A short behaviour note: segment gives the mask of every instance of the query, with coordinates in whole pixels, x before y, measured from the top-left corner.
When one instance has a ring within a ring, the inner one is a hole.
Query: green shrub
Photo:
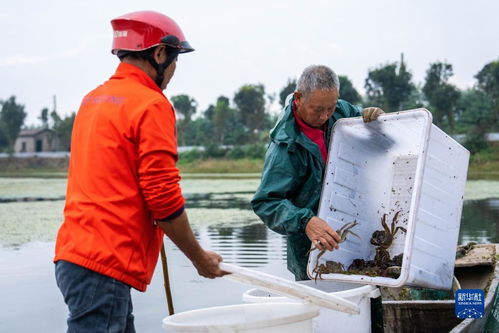
[[[184,164],[208,159],[224,159],[224,158],[232,160],[249,159],[263,159],[266,152],[266,144],[255,144],[235,146],[231,148],[220,147],[220,146],[213,144],[206,145],[204,151],[198,150],[193,150],[185,152],[179,154],[179,162]]]
[[[262,144],[252,144],[249,145],[236,146],[229,151],[226,156],[230,159],[240,159],[244,158],[253,159],[263,159],[265,155],[266,149],[266,145]]]
[[[488,141],[487,143],[486,137],[487,129],[482,126],[476,126],[470,130],[466,135],[466,139],[463,144],[470,152],[473,155],[479,152],[486,150],[489,146]]]
[[[192,150],[185,152],[183,152],[179,154],[179,162],[184,163],[189,163],[198,160],[204,159],[205,155],[205,152],[200,150],[194,149],[196,150]]]
[[[223,158],[225,157],[227,153],[227,149],[220,146],[216,144],[211,143],[205,146],[204,157],[207,158]]]
[[[246,153],[245,152],[244,146],[234,146],[227,154],[227,158],[234,160],[244,158]]]

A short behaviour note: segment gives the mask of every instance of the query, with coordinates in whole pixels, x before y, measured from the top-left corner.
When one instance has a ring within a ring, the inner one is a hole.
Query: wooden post
[[[173,315],[174,313],[173,301],[171,291],[169,279],[168,269],[167,262],[166,253],[164,243],[162,244],[161,253],[161,258],[163,271],[164,283],[165,291],[166,293],[167,303],[169,315]]]

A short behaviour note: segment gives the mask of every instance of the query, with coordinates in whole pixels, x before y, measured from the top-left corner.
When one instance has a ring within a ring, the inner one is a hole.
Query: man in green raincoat
[[[331,131],[335,121],[341,118],[362,116],[365,122],[376,120],[379,114],[384,113],[381,109],[373,107],[363,110],[339,98],[339,81],[337,76],[329,67],[313,65],[306,68],[298,80],[296,91],[288,97],[283,113],[270,134],[271,141],[267,151],[260,185],[251,203],[254,211],[271,230],[287,236],[287,267],[294,274],[297,281],[309,279],[306,272],[308,258],[307,253],[311,247],[311,243],[320,250],[332,250],[339,247],[340,237],[325,221],[316,216],[318,208]]]
[[[271,141],[266,154],[261,183],[251,203],[254,211],[271,230],[287,236],[287,267],[295,276],[295,280],[307,280],[306,268],[308,260],[307,252],[311,249],[311,242],[319,250],[332,250],[339,247],[340,237],[325,221],[316,216],[318,208],[331,131],[334,124],[339,118],[363,116],[365,122],[376,120],[383,110],[375,107],[361,109],[339,98],[339,78],[329,67],[313,65],[306,68],[298,80],[296,91],[288,97],[282,115],[270,134]],[[383,332],[383,318],[381,297],[371,301],[371,329],[374,333]]]

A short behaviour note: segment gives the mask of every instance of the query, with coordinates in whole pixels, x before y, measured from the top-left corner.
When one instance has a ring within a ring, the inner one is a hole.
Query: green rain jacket
[[[260,186],[251,202],[253,210],[271,230],[287,236],[287,267],[295,276],[296,280],[307,280],[306,268],[308,259],[307,252],[311,248],[311,243],[305,233],[305,227],[309,220],[317,214],[322,184],[325,163],[316,144],[298,130],[292,110],[294,95],[290,95],[280,118],[270,133],[271,142],[266,153]],[[328,121],[326,136],[326,144],[329,146],[331,132],[334,122],[340,118],[361,116],[361,109],[347,102],[340,99],[337,103],[335,111]]]

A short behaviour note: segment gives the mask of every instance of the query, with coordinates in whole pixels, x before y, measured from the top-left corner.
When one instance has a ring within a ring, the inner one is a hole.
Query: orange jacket
[[[177,155],[175,123],[175,113],[170,103],[150,77],[133,65],[121,63],[116,72],[109,80],[85,96],[76,117],[72,133],[71,154],[64,217],[64,221],[57,236],[55,260],[66,260],[121,281],[141,291],[150,283],[162,242],[163,233],[153,220],[167,219],[180,215],[184,207],[184,200],[179,187],[179,171],[176,167]]]

